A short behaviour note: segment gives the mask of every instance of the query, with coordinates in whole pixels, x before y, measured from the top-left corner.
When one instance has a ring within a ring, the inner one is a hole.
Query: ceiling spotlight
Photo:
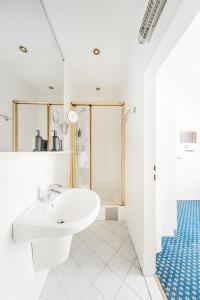
[[[96,87],[96,90],[99,91],[102,89],[100,87]]]
[[[27,53],[28,51],[28,49],[24,46],[20,45],[19,48],[20,51],[24,53]]]
[[[54,88],[54,87],[50,85],[49,88],[51,90],[55,89]]]
[[[93,49],[93,54],[95,55],[99,55],[100,54],[100,50],[98,48],[94,48],[96,49]]]

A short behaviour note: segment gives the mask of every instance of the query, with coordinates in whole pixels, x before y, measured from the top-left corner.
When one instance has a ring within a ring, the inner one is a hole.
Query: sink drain
[[[59,224],[63,224],[64,222],[64,220],[57,220],[58,225]]]

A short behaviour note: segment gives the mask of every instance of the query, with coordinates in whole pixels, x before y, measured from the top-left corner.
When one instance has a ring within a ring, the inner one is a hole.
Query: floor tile
[[[148,292],[145,281],[142,275],[132,242],[129,236],[127,237],[127,230],[126,223],[121,221],[96,221],[86,230],[73,237],[72,247],[69,259],[67,261],[51,270],[48,277],[41,296],[40,300],[75,300],[79,299],[88,300],[123,300],[136,299],[149,300],[148,296]]]
[[[140,264],[137,258],[137,256],[134,260],[133,264],[139,269],[141,269]]]
[[[113,232],[118,229],[121,224],[119,221],[114,221],[110,220],[112,221],[106,221],[104,226],[108,229]]]
[[[93,285],[86,293],[83,297],[82,300],[103,300],[105,299],[100,293]]]
[[[109,263],[108,262],[114,255],[116,251],[106,243],[105,242],[95,251],[97,252],[95,252],[98,257],[105,263]]]
[[[88,258],[83,264],[81,267],[81,268],[86,274],[91,281],[94,281],[100,273],[101,272],[102,272],[105,267],[105,265],[99,257],[94,254]]]
[[[40,297],[40,300],[46,300],[60,285],[60,284],[56,277],[52,271],[50,271],[44,286]]]
[[[73,275],[71,274],[79,268],[79,267],[72,257],[69,257],[67,261],[64,263],[60,265],[59,265],[53,269],[54,273],[59,281],[61,283],[71,275]]]
[[[127,259],[119,253],[116,253],[114,257],[111,260],[108,265],[108,267],[112,269],[122,280],[125,278],[128,272],[132,265],[132,263]]]
[[[125,227],[126,229],[127,227],[126,221],[124,221],[124,219],[121,223],[121,226]]]
[[[120,237],[125,240],[126,239],[129,237],[129,233],[127,228],[123,226],[120,226],[120,228],[119,226],[115,232],[115,234],[119,236]]]
[[[105,225],[105,221],[96,221],[89,226],[89,230],[95,233],[96,232],[100,229]]]
[[[125,282],[134,292],[144,300],[150,300],[150,298],[147,286],[144,278],[141,272],[138,268],[133,265],[129,272],[128,272]]]
[[[76,235],[74,235],[72,241],[71,247],[71,251],[78,247],[82,242]]]
[[[63,283],[63,287],[69,299],[70,300],[75,300],[82,299],[80,298],[84,295],[91,285],[90,281],[89,280],[85,274],[81,269],[79,269],[73,273],[72,276]]]
[[[139,300],[143,299],[139,297],[125,284],[123,284],[120,289],[115,298],[113,299],[118,300]]]
[[[69,299],[64,290],[63,287],[60,287],[48,297],[47,300],[67,300]]]
[[[130,242],[125,242],[121,247],[119,250],[119,252],[132,262],[136,259],[136,254],[134,249],[132,245],[133,244],[128,243]]]
[[[93,235],[88,239],[85,241],[85,244],[92,250],[96,250],[103,242],[103,241],[100,237],[95,234]]]
[[[112,232],[105,227],[100,228],[97,232],[97,235],[103,240],[105,240],[109,238],[112,234]]]
[[[176,300],[183,299],[200,299],[200,226],[200,200],[177,200],[177,228],[173,237],[162,236],[162,249],[156,256],[157,271],[156,272],[167,298]]]
[[[86,229],[82,231],[77,234],[76,237],[83,242],[88,239],[90,238],[88,237],[91,237],[94,233],[88,229]]]
[[[90,248],[86,245],[82,243],[81,245],[77,247],[74,251],[71,252],[71,255],[78,264],[80,265],[90,256],[92,252]]]
[[[126,239],[126,242],[130,244],[132,247],[133,245],[132,240],[130,236]],[[133,246],[133,248],[134,248],[134,247]]]
[[[95,282],[95,285],[97,289],[101,292],[106,299],[107,300],[112,300],[117,293],[122,283],[122,282],[117,275],[114,274],[109,268],[105,268],[104,270]]]
[[[106,241],[108,245],[110,245],[113,249],[117,250],[122,246],[125,241],[126,240],[120,237],[115,233],[107,240]]]
[[[163,300],[163,297],[161,292],[160,287],[159,287],[157,282],[155,276],[148,276],[146,277],[145,278],[146,282],[151,295],[151,298],[156,300]]]

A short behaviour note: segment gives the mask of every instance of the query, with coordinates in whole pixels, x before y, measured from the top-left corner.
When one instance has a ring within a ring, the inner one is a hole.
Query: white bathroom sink
[[[99,197],[95,192],[85,189],[64,189],[63,192],[56,197],[51,197],[48,202],[43,202],[37,201],[16,219],[13,224],[13,240],[18,243],[23,242],[31,242],[33,265],[34,269],[36,272],[53,267],[62,263],[68,259],[70,252],[72,239],[74,234],[84,229],[92,223],[96,218],[100,209],[100,201]]]
[[[17,242],[28,241],[32,241],[40,239],[58,237],[62,237],[68,235],[72,235],[84,229],[92,223],[96,218],[99,212],[100,206],[100,200],[98,195],[93,191],[85,189],[78,189],[67,189],[52,200],[46,203],[37,201],[18,217],[13,224],[13,240]]]

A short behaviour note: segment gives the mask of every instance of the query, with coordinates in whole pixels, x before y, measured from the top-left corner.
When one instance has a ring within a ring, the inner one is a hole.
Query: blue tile
[[[200,200],[180,201],[177,201],[177,229],[174,237],[162,237],[162,251],[157,254],[156,259],[157,274],[159,279],[168,299],[200,300]]]

